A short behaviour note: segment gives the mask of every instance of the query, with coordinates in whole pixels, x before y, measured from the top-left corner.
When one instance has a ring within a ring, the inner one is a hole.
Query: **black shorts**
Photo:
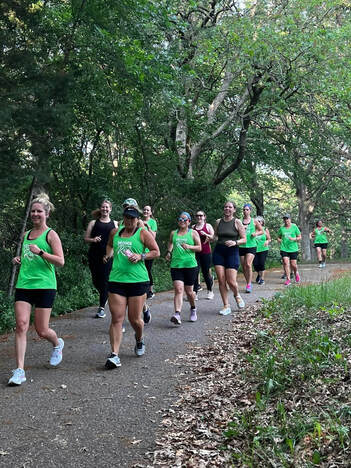
[[[247,254],[251,254],[255,255],[257,247],[239,247],[239,256],[245,256]]]
[[[44,308],[51,309],[53,305],[56,294],[56,289],[25,289],[17,288],[15,292],[15,302],[20,301],[26,302],[37,308]]]
[[[322,249],[327,249],[328,247],[328,243],[315,243],[314,245],[315,249],[316,247],[320,247]]]
[[[149,281],[145,282],[126,283],[120,282],[108,282],[108,289],[109,293],[116,294],[127,298],[137,296],[141,296],[147,293],[149,286]]]
[[[294,252],[292,252],[280,251],[280,254],[283,259],[283,257],[287,257],[291,260],[297,260],[298,256],[298,251]]]
[[[188,268],[171,268],[171,273],[172,281],[181,281],[183,282],[185,286],[192,286],[194,285],[198,269],[197,265],[196,267]]]
[[[240,264],[239,253],[239,249],[237,246],[229,247],[223,244],[217,244],[214,250],[212,259],[214,266],[219,265],[217,266],[222,266],[226,269],[233,269],[238,270]]]

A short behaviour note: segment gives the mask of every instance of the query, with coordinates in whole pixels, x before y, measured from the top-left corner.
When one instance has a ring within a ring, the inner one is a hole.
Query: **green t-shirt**
[[[290,227],[288,228],[284,226],[281,226],[279,230],[278,235],[281,239],[280,250],[286,252],[296,252],[299,250],[298,243],[297,241],[293,241],[289,240],[289,237],[295,238],[301,234],[300,230],[299,229],[296,224],[292,223]]]
[[[125,228],[122,227],[115,235],[113,239],[113,244],[114,254],[111,272],[108,281],[126,283],[132,283],[145,282],[149,281],[149,276],[144,262],[142,261],[135,263],[130,262],[127,253],[128,250],[133,253],[142,254],[145,250],[144,244],[141,242],[140,234],[143,228],[138,228],[136,232],[130,237],[120,237],[121,230]]]
[[[151,231],[156,232],[157,232],[157,223],[155,219],[151,218],[147,221],[144,221],[144,223],[148,225]]]
[[[327,234],[326,236],[325,228],[323,227],[321,228],[316,228],[314,231],[315,235],[314,240],[314,244],[321,243],[321,244],[328,243]]]
[[[256,247],[256,238],[251,236],[256,230],[254,223],[254,219],[253,221],[252,217],[250,223],[246,225],[243,222],[244,227],[246,231],[246,243],[239,246],[245,248],[249,248]]]
[[[42,251],[52,254],[52,249],[47,240],[47,235],[51,228],[47,228],[37,239],[28,239],[31,231],[28,231],[25,235],[22,247],[21,260],[21,264],[16,286],[16,288],[27,289],[56,289],[57,285],[54,265],[46,260],[42,257],[31,252],[29,248],[29,244],[36,244]]]
[[[173,247],[171,264],[171,268],[192,268],[197,266],[197,261],[195,255],[195,251],[191,250],[184,249],[181,244],[185,243],[191,245],[195,245],[192,235],[192,229],[189,229],[187,233],[182,236],[178,235],[178,230],[174,232],[173,239],[172,238]]]
[[[257,247],[256,253],[258,253],[269,250],[269,248],[267,244],[265,247],[264,243],[267,241],[267,237],[265,231],[264,232],[264,233],[256,237],[256,241]]]

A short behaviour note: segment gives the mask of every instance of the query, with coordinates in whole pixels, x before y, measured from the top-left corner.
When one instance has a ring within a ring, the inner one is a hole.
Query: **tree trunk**
[[[314,209],[314,203],[312,203],[308,196],[306,184],[300,182],[297,187],[296,192],[298,199],[298,205],[299,211],[298,215],[299,221],[299,226],[301,233],[302,237],[301,242],[302,254],[302,258],[309,261],[312,259],[311,248],[311,244],[309,236],[310,230],[310,222]]]
[[[22,243],[30,210],[31,202],[34,190],[36,183],[36,177],[34,176],[29,190],[26,207],[25,214],[19,239],[17,245],[15,257],[20,255]],[[10,278],[8,292],[8,297],[11,297],[13,293],[15,278],[16,277],[17,265],[13,265]]]

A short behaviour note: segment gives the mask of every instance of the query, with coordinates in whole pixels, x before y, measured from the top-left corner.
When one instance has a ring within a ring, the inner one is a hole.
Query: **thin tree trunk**
[[[15,256],[19,256],[21,251],[22,242],[26,227],[27,221],[29,215],[31,202],[37,178],[34,176],[31,184],[27,200],[26,208],[21,231],[19,239],[17,245],[16,252]],[[15,278],[16,277],[17,265],[13,265],[10,278],[8,292],[8,297],[11,297],[13,293]]]

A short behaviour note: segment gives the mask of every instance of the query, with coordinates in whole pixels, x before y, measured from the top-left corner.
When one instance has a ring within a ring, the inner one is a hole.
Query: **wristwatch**
[[[141,261],[145,261],[146,257],[146,255],[147,254],[143,253],[141,255]]]
[[[37,254],[40,256],[41,256],[45,253],[44,252],[43,250],[39,250],[41,251]]]

